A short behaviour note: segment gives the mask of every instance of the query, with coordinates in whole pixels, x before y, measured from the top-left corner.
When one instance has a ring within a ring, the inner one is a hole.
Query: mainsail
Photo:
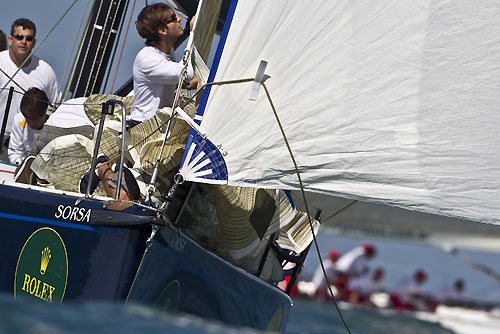
[[[278,114],[297,164],[306,191],[383,204],[414,210],[496,224],[500,224],[500,138],[498,130],[500,122],[500,4],[495,1],[470,2],[416,1],[291,1],[239,0],[232,3],[209,80],[217,82],[254,77],[261,60],[268,61],[265,84]],[[300,187],[295,169],[266,94],[261,89],[256,101],[248,100],[254,82],[213,85],[206,90],[196,119],[201,119],[202,134],[192,130],[180,172],[187,180],[242,186],[296,190]]]

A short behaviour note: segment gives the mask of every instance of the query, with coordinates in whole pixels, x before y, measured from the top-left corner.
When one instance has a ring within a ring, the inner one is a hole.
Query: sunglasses
[[[23,36],[25,35],[19,34],[15,34],[17,35],[13,35],[13,36],[16,40],[21,41],[25,38],[26,38],[26,41],[29,42],[33,41],[35,37],[31,35]]]
[[[175,13],[171,14],[173,15],[164,23],[167,24],[173,22],[177,22],[177,14]]]

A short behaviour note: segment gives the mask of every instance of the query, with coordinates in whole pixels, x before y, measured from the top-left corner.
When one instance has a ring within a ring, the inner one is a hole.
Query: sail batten
[[[253,77],[261,60],[268,61],[266,84],[299,168],[306,191],[361,200],[447,216],[500,225],[500,169],[498,163],[500,140],[498,133],[500,97],[500,4],[494,1],[477,3],[432,1],[326,1],[311,3],[292,1],[238,1],[234,6],[223,49],[211,76],[215,82]],[[196,176],[198,182],[220,182],[230,185],[297,190],[299,185],[293,164],[267,98],[261,91],[256,101],[249,101],[248,94],[253,82],[215,86],[205,92],[201,127],[207,136],[202,140],[192,131],[189,146],[194,143],[199,151],[205,151],[201,142],[209,143],[207,150],[221,171]],[[182,164],[192,170],[194,155]],[[208,164],[199,168],[216,170]]]

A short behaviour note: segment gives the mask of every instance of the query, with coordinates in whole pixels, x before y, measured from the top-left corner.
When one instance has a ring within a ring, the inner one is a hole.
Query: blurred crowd
[[[389,287],[384,285],[385,268],[379,267],[370,268],[369,263],[377,254],[377,248],[371,243],[362,243],[361,245],[343,254],[333,249],[329,251],[327,258],[323,259],[316,269],[311,282],[299,282],[298,287],[295,291],[295,296],[304,296],[313,297],[323,301],[331,300],[333,292],[336,301],[343,301],[364,306],[390,308],[407,311],[424,311],[433,312],[439,304],[459,304],[466,286],[462,279],[456,279],[452,286],[436,291],[423,290],[430,275],[424,270],[419,268],[405,276],[396,284]]]

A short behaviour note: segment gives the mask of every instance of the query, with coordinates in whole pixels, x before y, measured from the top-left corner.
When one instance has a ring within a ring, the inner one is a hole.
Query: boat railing
[[[270,246],[278,257],[282,260],[282,266],[285,267],[289,262],[296,265],[290,268],[291,269],[284,270],[284,276],[290,276],[289,280],[286,287],[285,292],[288,295],[290,295],[295,284],[303,268],[305,260],[307,256],[312,243],[307,246],[300,254],[296,254],[280,247],[278,243],[274,239],[274,241],[270,243]],[[320,221],[322,209],[318,208],[314,218],[315,220]]]
[[[87,199],[90,195],[90,191],[95,168],[96,168],[97,160],[101,138],[104,127],[104,123],[107,115],[113,115],[114,109],[115,104],[120,104],[122,111],[122,132],[121,141],[120,156],[118,168],[118,176],[115,201],[119,201],[119,198],[123,173],[123,169],[125,146],[126,124],[126,111],[125,106],[123,102],[115,99],[110,99],[102,104],[102,109],[100,121],[98,130],[96,135],[96,139],[93,153],[89,179],[85,196]]]

